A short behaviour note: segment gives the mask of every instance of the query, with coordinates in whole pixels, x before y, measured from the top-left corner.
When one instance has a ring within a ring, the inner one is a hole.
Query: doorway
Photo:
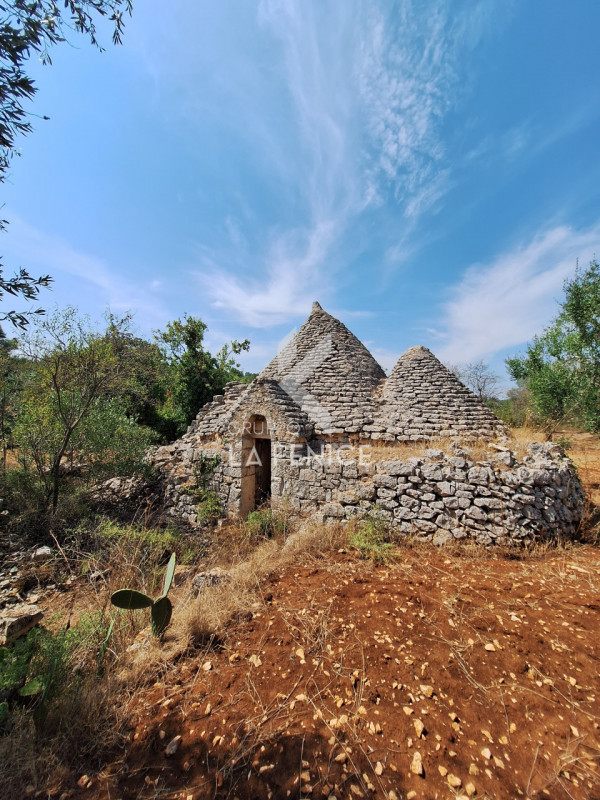
[[[264,504],[269,502],[271,495],[271,461],[272,461],[270,432],[265,417],[261,415],[254,415],[246,426],[242,444],[242,464],[240,514],[243,518],[250,512]]]

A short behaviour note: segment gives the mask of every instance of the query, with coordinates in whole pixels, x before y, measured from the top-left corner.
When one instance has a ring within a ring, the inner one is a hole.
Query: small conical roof
[[[364,425],[373,421],[375,410],[373,392],[385,375],[383,370],[366,348],[341,322],[323,310],[319,303],[315,302],[309,317],[292,339],[265,368],[257,380],[266,379],[277,381],[284,390],[308,416],[315,425],[316,432],[341,433],[351,433],[360,431]]]
[[[416,346],[407,350],[399,359],[385,382],[382,394],[381,416],[388,430],[402,429],[411,437],[420,430],[426,432],[430,437],[462,434],[500,434],[505,431],[503,423],[449,370],[425,346]]]

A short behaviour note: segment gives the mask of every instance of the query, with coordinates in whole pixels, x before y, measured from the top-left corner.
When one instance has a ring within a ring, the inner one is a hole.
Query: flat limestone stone
[[[22,608],[14,608],[8,609],[0,615],[0,646],[6,645],[27,633],[40,622],[43,617],[43,612],[35,605]]]

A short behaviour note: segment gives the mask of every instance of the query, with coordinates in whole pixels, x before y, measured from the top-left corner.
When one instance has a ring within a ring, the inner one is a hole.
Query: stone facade
[[[575,532],[582,516],[583,494],[573,466],[556,446],[533,444],[520,462],[508,448],[505,425],[424,347],[413,347],[401,357],[388,378],[369,352],[344,325],[315,304],[309,318],[286,347],[250,385],[234,383],[201,410],[183,438],[154,452],[153,460],[163,479],[165,508],[193,525],[197,522],[198,488],[216,493],[226,514],[243,516],[263,502],[309,513],[322,520],[345,520],[376,514],[400,534],[414,535],[438,542],[469,537],[486,544],[511,540],[525,542]],[[478,439],[487,440],[494,457],[476,463],[468,454],[468,443]],[[403,457],[406,442],[445,442],[443,450],[423,449],[419,457]],[[371,458],[371,449],[383,446],[391,453],[384,460]]]
[[[438,543],[468,537],[484,544],[513,542],[528,543],[561,535],[567,537],[575,535],[582,518],[584,495],[572,464],[557,445],[534,443],[520,462],[508,448],[499,449],[489,461],[474,462],[456,443],[447,451],[428,449],[419,457],[369,462],[367,452],[364,458],[348,459],[345,449],[319,451],[317,441],[306,447],[281,445],[272,469],[272,505],[305,512],[320,521],[343,521],[373,515],[384,520],[399,534],[412,535]],[[221,456],[221,460],[209,479],[208,488],[218,494],[224,508],[235,515],[241,496],[242,463],[236,460],[234,449],[215,449],[203,451],[207,457]],[[193,523],[196,519],[196,499],[188,493],[189,466],[182,460],[177,471],[170,463],[166,498],[172,513]]]

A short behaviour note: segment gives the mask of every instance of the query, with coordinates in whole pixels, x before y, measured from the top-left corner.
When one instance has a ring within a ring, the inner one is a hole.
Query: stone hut
[[[571,463],[556,446],[535,444],[519,463],[507,446],[507,431],[503,423],[424,346],[407,349],[387,376],[363,344],[340,322],[314,303],[312,313],[296,334],[250,385],[234,382],[202,409],[182,439],[158,449],[152,457],[164,480],[166,505],[172,513],[196,522],[199,484],[217,494],[225,514],[243,516],[265,503],[311,513],[323,520],[343,520],[375,513],[400,532],[440,541],[469,536],[486,543],[514,538],[524,541],[573,532],[580,521],[583,494]],[[476,462],[467,454],[466,443],[478,439],[488,441],[494,454],[489,460]],[[406,456],[407,444],[424,442],[418,455]],[[435,442],[436,449],[427,449],[427,442]]]

